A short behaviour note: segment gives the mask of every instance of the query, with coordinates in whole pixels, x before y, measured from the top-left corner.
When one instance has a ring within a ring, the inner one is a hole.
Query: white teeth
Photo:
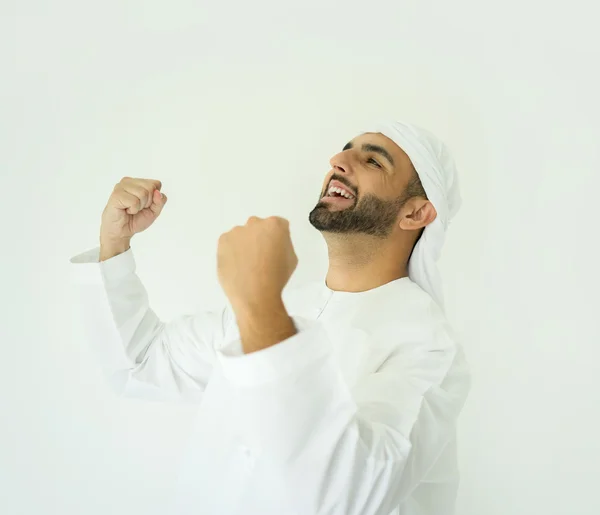
[[[342,189],[338,187],[330,187],[328,191],[328,195],[331,196],[331,194],[335,192],[343,196],[348,199],[350,199],[354,198],[354,196]]]

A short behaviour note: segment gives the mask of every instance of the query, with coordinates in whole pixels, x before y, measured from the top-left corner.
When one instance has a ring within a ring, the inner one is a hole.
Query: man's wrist
[[[125,240],[113,241],[101,241],[100,246],[99,262],[105,261],[125,252],[130,249],[130,239]]]
[[[281,298],[257,304],[253,306],[247,306],[234,310],[236,315],[237,323],[240,333],[243,348],[245,353],[253,352],[265,348],[269,347],[289,338],[298,332],[292,319],[289,315]]]

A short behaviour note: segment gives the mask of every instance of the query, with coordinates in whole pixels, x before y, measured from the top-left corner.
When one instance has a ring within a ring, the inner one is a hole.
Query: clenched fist
[[[115,187],[102,214],[100,237],[101,250],[100,255],[100,260],[106,260],[129,249],[131,239],[134,235],[147,229],[159,216],[167,200],[166,196],[160,192],[162,185],[160,181],[156,180],[124,177]]]
[[[288,220],[275,216],[264,219],[252,216],[245,225],[236,227],[221,236],[218,243],[217,257],[219,282],[237,314],[259,307],[279,302],[284,288],[297,267],[298,261],[291,239]]]

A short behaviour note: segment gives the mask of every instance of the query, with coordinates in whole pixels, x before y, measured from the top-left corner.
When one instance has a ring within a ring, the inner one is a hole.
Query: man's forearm
[[[238,309],[236,315],[242,346],[245,354],[257,351],[271,346],[281,342],[296,334],[297,330],[292,319],[287,312],[282,299],[277,299],[273,301],[265,303],[260,306],[252,308]]]

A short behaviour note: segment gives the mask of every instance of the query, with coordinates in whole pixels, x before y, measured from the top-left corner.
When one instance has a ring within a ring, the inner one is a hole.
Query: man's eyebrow
[[[388,160],[391,165],[394,166],[394,162],[393,158],[389,152],[381,146],[366,143],[362,145],[362,151],[367,152],[373,152],[379,154],[383,157]],[[343,151],[353,148],[352,142],[349,142],[344,146]]]

